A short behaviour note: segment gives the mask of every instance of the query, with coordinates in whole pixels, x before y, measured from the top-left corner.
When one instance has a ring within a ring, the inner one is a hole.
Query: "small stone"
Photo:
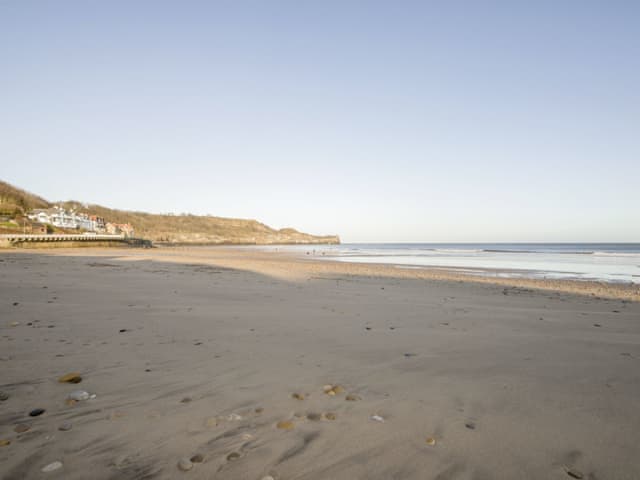
[[[5,401],[9,399],[9,395],[8,394],[4,392],[0,392],[0,401]]]
[[[127,329],[121,329],[120,328],[119,333],[124,333],[128,331]]]
[[[55,461],[47,465],[40,470],[45,473],[46,473],[54,471],[59,469],[63,467],[63,463],[59,461]]]
[[[320,421],[321,419],[321,414],[313,412],[307,414],[307,419],[311,421]]]
[[[193,468],[193,464],[190,459],[186,458],[181,458],[178,463],[178,468],[182,471],[188,471],[192,469]]]
[[[582,479],[584,478],[582,473],[581,472],[571,468],[565,468],[567,475],[573,478],[578,479]]]
[[[385,420],[382,416],[375,414],[377,415],[372,415],[370,418],[371,420],[376,421],[384,424]]]
[[[596,323],[592,325],[595,327],[600,327],[603,325]]]
[[[68,431],[72,429],[72,425],[71,422],[66,421],[68,422],[63,422],[58,428],[59,431]]]
[[[305,398],[304,394],[297,393],[293,393],[291,397],[297,400],[304,400]]]
[[[357,401],[361,399],[358,395],[350,394],[345,397],[346,402],[347,401]]]
[[[325,385],[322,389],[326,394],[333,397],[341,393],[344,389],[339,385]]]
[[[4,439],[0,439],[0,447],[2,447],[10,445],[11,442],[8,440]]]
[[[336,420],[337,416],[335,413],[329,412],[327,413],[325,413],[324,416],[327,420],[333,421]]]
[[[227,420],[230,421],[238,421],[242,420],[242,416],[236,413],[231,413],[231,414],[227,416]]]
[[[432,437],[428,437],[426,440],[426,444],[430,446],[435,446],[436,444],[436,439]]]
[[[219,422],[217,418],[215,417],[210,417],[206,419],[205,418],[204,426],[208,428],[212,428],[217,426]]]
[[[226,457],[227,459],[227,461],[234,461],[240,458],[241,456],[241,454],[237,452],[232,452]]]
[[[74,406],[77,402],[77,401],[73,399],[68,398],[65,400],[65,404],[69,406]]]
[[[202,463],[204,459],[203,455],[199,454],[196,454],[190,458],[190,461],[193,463]]]
[[[63,383],[70,383],[77,384],[81,382],[82,378],[80,374],[76,372],[72,372],[62,376],[58,379],[58,382]]]
[[[29,416],[34,417],[42,415],[46,410],[41,408],[37,408],[29,412]]]
[[[465,425],[466,428],[471,430],[475,430],[476,426],[475,423],[470,421],[471,422],[466,422]]]
[[[179,402],[184,403],[188,403],[192,401],[193,400],[189,397],[185,397]]]
[[[19,304],[19,302],[13,302],[13,306],[18,306]]]
[[[260,414],[263,413],[264,409],[265,408],[259,407],[254,410],[254,411],[256,414]]]
[[[86,391],[82,390],[75,390],[70,393],[67,398],[72,400],[79,401],[84,401],[89,399],[90,398],[90,394]]]
[[[17,424],[14,428],[14,432],[18,433],[22,433],[26,432],[31,429],[31,425],[26,423],[20,423],[22,424]]]
[[[287,430],[291,430],[294,429],[294,424],[292,421],[286,420],[285,421],[281,421],[277,423],[276,427],[279,429]]]

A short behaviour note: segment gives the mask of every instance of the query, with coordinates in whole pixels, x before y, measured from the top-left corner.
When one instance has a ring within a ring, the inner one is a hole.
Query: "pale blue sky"
[[[315,233],[339,233],[345,241],[640,241],[640,2],[602,1],[495,2],[321,1],[0,1],[0,178],[54,200],[71,198],[125,209],[254,218],[276,227],[289,226]]]

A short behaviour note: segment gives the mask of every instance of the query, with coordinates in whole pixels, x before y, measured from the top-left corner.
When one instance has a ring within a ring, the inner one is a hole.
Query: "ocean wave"
[[[640,252],[612,252],[596,251],[592,254],[596,256],[615,257],[633,257],[640,258]]]

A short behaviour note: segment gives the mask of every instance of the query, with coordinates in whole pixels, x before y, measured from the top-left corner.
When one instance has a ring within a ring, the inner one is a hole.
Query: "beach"
[[[0,439],[10,442],[0,447],[0,478],[105,479],[407,479],[640,479],[640,294],[638,285],[517,278],[479,278],[450,271],[316,260],[311,247],[298,255],[238,248],[173,248],[151,249],[58,249],[54,251],[0,251],[0,390],[7,398],[0,401]],[[62,383],[60,377],[71,372],[83,377],[80,383]],[[79,389],[94,397],[70,402],[68,396]],[[46,410],[35,417],[28,414],[35,409]],[[58,461],[52,472],[41,471]]]

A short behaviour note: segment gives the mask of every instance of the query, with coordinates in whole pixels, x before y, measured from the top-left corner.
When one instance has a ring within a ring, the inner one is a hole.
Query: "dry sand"
[[[569,472],[586,479],[640,479],[640,307],[637,289],[585,283],[469,280],[456,274],[321,262],[244,249],[152,249],[0,252],[0,388],[9,398],[0,402],[0,439],[12,442],[0,448],[0,478],[103,479],[261,479],[269,474],[276,479],[570,479]],[[67,406],[67,394],[82,388],[97,397]],[[178,470],[178,460],[198,454],[204,458],[186,473]],[[58,383],[58,376],[78,371],[84,379],[80,384]],[[46,474],[40,469],[57,460],[64,466]],[[323,393],[326,384],[343,386],[334,396]],[[37,418],[27,415],[35,407],[47,410]],[[275,427],[280,421],[290,421],[290,431]],[[30,429],[19,434],[13,429],[24,422]],[[65,422],[71,422],[72,430],[57,430]],[[333,412],[335,420],[317,416]]]

